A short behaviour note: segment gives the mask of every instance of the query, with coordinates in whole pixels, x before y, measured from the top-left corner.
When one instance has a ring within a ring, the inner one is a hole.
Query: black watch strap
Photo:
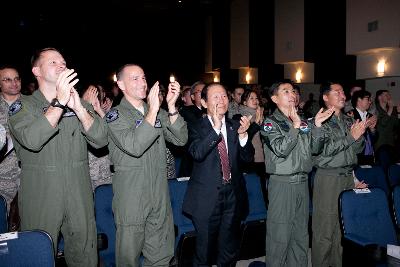
[[[53,107],[62,108],[60,109],[64,109],[67,107],[63,105],[57,100],[59,99],[55,98],[51,101],[50,105]]]

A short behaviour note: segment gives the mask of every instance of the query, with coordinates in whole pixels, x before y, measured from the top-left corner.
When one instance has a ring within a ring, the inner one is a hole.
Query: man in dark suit
[[[183,100],[185,104],[180,108],[179,113],[184,119],[187,123],[188,126],[192,124],[203,116],[203,112],[201,104],[201,92],[205,85],[202,81],[197,81],[187,91],[183,93],[183,98],[186,100]],[[188,144],[184,146],[185,151],[182,159],[181,166],[179,171],[180,177],[185,177],[190,176],[192,171],[193,165],[193,160],[188,151]]]
[[[240,161],[251,162],[254,155],[254,148],[248,139],[247,130],[250,124],[250,118],[243,116],[239,122],[226,118],[225,114],[228,109],[228,97],[225,88],[216,82],[205,86],[201,94],[203,107],[207,109],[207,116],[188,126],[189,132],[189,152],[194,160],[192,175],[189,182],[183,205],[183,211],[191,216],[197,233],[194,266],[210,266],[216,258],[217,266],[234,266],[239,246],[241,220],[248,215],[248,201],[245,183],[240,168]]]
[[[358,162],[359,165],[373,165],[375,161],[374,158],[374,151],[373,146],[374,140],[376,136],[376,129],[375,129],[377,121],[377,117],[368,112],[371,105],[371,93],[365,90],[356,91],[352,96],[351,102],[354,108],[353,112],[353,116],[355,120],[363,121],[367,121],[367,128],[364,134],[365,142],[366,142],[364,150],[361,153],[357,154]]]

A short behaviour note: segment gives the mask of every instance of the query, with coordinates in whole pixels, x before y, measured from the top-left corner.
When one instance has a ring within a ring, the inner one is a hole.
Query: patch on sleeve
[[[114,109],[111,109],[106,115],[106,122],[109,123],[114,121],[118,119],[119,117],[118,110]]]
[[[265,122],[264,125],[263,130],[264,128],[264,131],[268,132],[272,130],[273,128],[273,124],[270,122]]]
[[[136,128],[140,126],[142,124],[143,120],[144,119],[139,119],[138,121],[137,119],[135,123],[136,127]]]
[[[11,116],[19,112],[22,108],[22,102],[19,100],[15,101],[9,108],[8,115]]]
[[[154,127],[157,128],[161,128],[162,127],[160,119],[157,119],[155,122],[155,123]]]

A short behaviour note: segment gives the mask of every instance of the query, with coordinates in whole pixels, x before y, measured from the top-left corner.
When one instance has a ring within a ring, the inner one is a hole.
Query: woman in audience
[[[251,124],[247,132],[255,150],[254,162],[248,163],[244,166],[244,172],[254,172],[260,177],[260,181],[266,206],[268,201],[267,198],[266,182],[268,177],[265,170],[264,156],[263,145],[260,136],[260,126],[264,120],[263,112],[264,114],[264,108],[260,106],[260,103],[258,95],[255,90],[248,90],[243,93],[241,97],[241,104],[239,108],[239,114],[234,115],[232,119],[240,120],[240,116],[251,116]]]
[[[377,162],[381,165],[386,174],[390,165],[396,161],[396,155],[395,151],[397,136],[397,132],[399,124],[398,115],[398,110],[396,106],[394,106],[390,93],[386,90],[378,90],[376,93],[375,104],[378,118],[376,127],[377,131],[377,139],[375,144],[376,158]]]
[[[166,149],[166,153],[167,161],[166,159],[167,167],[167,177],[168,179],[172,179],[176,178],[175,161],[175,159],[170,150],[167,146]],[[165,98],[166,94],[166,90],[164,86],[161,84],[159,84],[159,99],[160,107],[166,110],[168,110],[167,105]]]
[[[112,175],[110,167],[111,164],[108,153],[109,155],[108,146],[98,149],[88,146],[89,168],[93,192],[97,186],[104,184],[111,184],[112,180]],[[103,87],[98,85],[90,85],[84,93],[83,95],[83,99],[92,105],[96,113],[103,118],[110,109],[113,102],[107,97]]]

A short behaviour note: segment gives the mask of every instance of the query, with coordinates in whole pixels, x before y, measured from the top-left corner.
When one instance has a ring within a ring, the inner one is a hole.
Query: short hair
[[[43,53],[49,51],[53,51],[57,52],[61,54],[61,52],[57,49],[52,47],[49,47],[45,48],[39,49],[35,51],[31,58],[31,67],[35,67],[37,64],[40,58]]]
[[[363,90],[358,91],[354,92],[352,97],[351,99],[351,103],[354,108],[356,108],[358,100],[358,99],[362,99],[366,97],[371,97],[371,93],[367,91]]]
[[[15,66],[8,64],[1,64],[0,67],[0,71],[6,69],[13,69],[18,72],[17,68]]]
[[[326,109],[325,101],[323,100],[323,96],[328,94],[332,89],[331,86],[335,84],[336,84],[340,85],[341,84],[335,81],[329,81],[321,84],[320,88],[319,103],[321,107],[325,107]]]
[[[116,74],[117,81],[120,81],[122,79],[122,75],[124,70],[126,67],[135,66],[141,68],[139,65],[133,63],[130,63],[126,64],[117,69]]]
[[[206,85],[205,86],[202,90],[201,93],[201,99],[204,99],[202,100],[207,101],[208,92],[209,88],[210,88],[214,86],[221,86],[225,91],[226,93],[227,91],[226,89],[222,84],[213,82],[214,83],[210,83]]]
[[[202,81],[198,81],[196,82],[191,86],[190,91],[190,95],[193,95],[196,87],[198,86],[196,85],[204,85],[206,84]]]
[[[283,84],[288,84],[292,85],[293,89],[294,87],[294,85],[292,81],[288,80],[283,80],[285,81],[280,81],[273,84],[271,86],[268,90],[269,96],[271,97],[277,94],[278,91],[280,86]]]

